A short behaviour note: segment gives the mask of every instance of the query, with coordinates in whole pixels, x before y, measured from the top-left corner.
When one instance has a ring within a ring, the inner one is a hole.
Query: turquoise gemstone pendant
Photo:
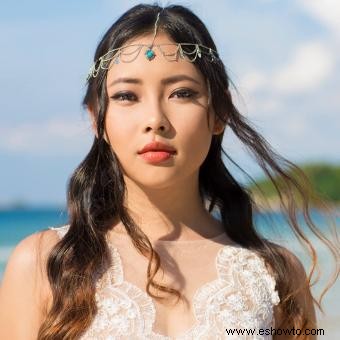
[[[149,47],[145,53],[146,58],[150,61],[156,56],[155,52],[150,48]]]

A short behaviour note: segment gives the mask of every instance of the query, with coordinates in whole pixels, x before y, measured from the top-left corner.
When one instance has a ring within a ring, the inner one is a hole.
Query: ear
[[[225,124],[217,115],[215,115],[215,119],[213,133],[214,135],[218,135],[222,133],[224,130],[226,126],[226,122]]]
[[[92,108],[88,106],[87,109],[91,123],[91,127],[93,132],[96,136],[98,138],[97,128],[96,117],[96,116]]]
[[[96,115],[92,109],[93,108],[88,107],[87,109],[88,111],[91,123],[92,130],[95,135],[98,140],[98,133],[97,126]],[[106,131],[104,131],[104,139],[109,145],[107,136],[106,134]]]

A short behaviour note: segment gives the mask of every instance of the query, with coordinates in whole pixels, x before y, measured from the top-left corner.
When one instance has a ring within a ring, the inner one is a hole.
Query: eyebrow
[[[181,74],[162,79],[161,81],[162,85],[168,85],[176,83],[180,81],[186,80],[191,81],[195,83],[200,85],[200,82],[193,78],[187,75]],[[122,78],[118,78],[112,82],[111,82],[110,86],[112,86],[118,83],[122,83],[137,84],[142,85],[143,81],[142,80],[137,78],[133,78],[121,77]]]

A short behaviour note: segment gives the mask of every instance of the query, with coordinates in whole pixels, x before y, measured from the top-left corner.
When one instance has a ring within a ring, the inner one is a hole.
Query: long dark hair
[[[112,264],[106,236],[116,219],[120,218],[136,249],[150,260],[147,273],[147,293],[158,301],[166,298],[153,294],[152,288],[181,298],[180,292],[155,282],[154,277],[160,266],[160,258],[147,237],[134,221],[123,205],[125,190],[122,168],[114,152],[104,138],[104,124],[108,101],[106,89],[106,71],[101,71],[96,78],[90,78],[83,104],[95,115],[97,135],[88,154],[71,176],[68,186],[69,231],[55,246],[48,257],[47,272],[53,295],[52,305],[40,329],[38,339],[78,339],[92,323],[97,310],[95,299],[95,282]],[[199,192],[209,203],[209,212],[217,208],[228,236],[237,243],[260,254],[273,271],[280,297],[280,309],[287,326],[293,326],[302,329],[311,324],[307,312],[299,307],[294,289],[286,274],[290,264],[282,249],[261,236],[254,225],[253,216],[257,206],[249,189],[235,180],[222,161],[222,153],[235,164],[222,147],[223,133],[213,136],[208,154],[199,170]],[[281,209],[286,215],[290,226],[300,240],[308,246],[315,268],[317,261],[316,251],[297,221],[297,207],[301,206],[306,224],[315,235],[328,246],[337,260],[339,255],[338,250],[314,225],[310,215],[310,203],[317,200],[309,190],[308,181],[301,169],[276,153],[233,104],[230,88],[230,80],[220,58],[213,62],[198,58],[195,64],[210,85],[212,106],[220,120],[226,124],[246,147],[275,186],[280,197]],[[163,8],[157,5],[140,4],[132,8],[122,15],[108,30],[98,45],[94,58],[96,60],[108,51],[121,46],[130,39],[145,33],[152,33],[157,15],[160,11],[159,28],[177,42],[198,43],[217,50],[208,30],[200,19],[186,7],[174,5]],[[311,273],[308,279],[303,289],[310,287]],[[336,267],[336,276],[340,270]],[[295,175],[289,174],[292,169]]]

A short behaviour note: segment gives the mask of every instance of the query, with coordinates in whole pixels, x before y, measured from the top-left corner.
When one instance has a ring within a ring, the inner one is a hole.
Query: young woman
[[[296,207],[300,201],[308,226],[323,239],[309,218],[309,201],[302,173],[291,163],[274,153],[266,142],[250,125],[234,106],[230,92],[230,82],[212,39],[203,23],[189,10],[181,6],[138,5],[130,9],[115,22],[99,43],[88,79],[88,88],[83,102],[91,116],[95,137],[91,150],[73,174],[68,186],[69,225],[34,234],[20,242],[11,256],[3,280],[0,298],[0,339],[267,339],[278,338],[273,329],[302,329],[300,338],[314,339],[314,336],[303,336],[303,330],[317,328],[310,282],[300,261],[288,250],[267,240],[256,231],[252,212],[256,207],[251,194],[234,179],[222,161],[222,140],[225,129],[229,127],[254,155],[265,172],[276,185],[281,197],[282,209],[299,238],[315,252],[296,220]],[[296,169],[299,176],[290,177],[287,169]],[[286,339],[297,337],[292,334],[281,336]],[[334,245],[328,244],[337,256]]]

